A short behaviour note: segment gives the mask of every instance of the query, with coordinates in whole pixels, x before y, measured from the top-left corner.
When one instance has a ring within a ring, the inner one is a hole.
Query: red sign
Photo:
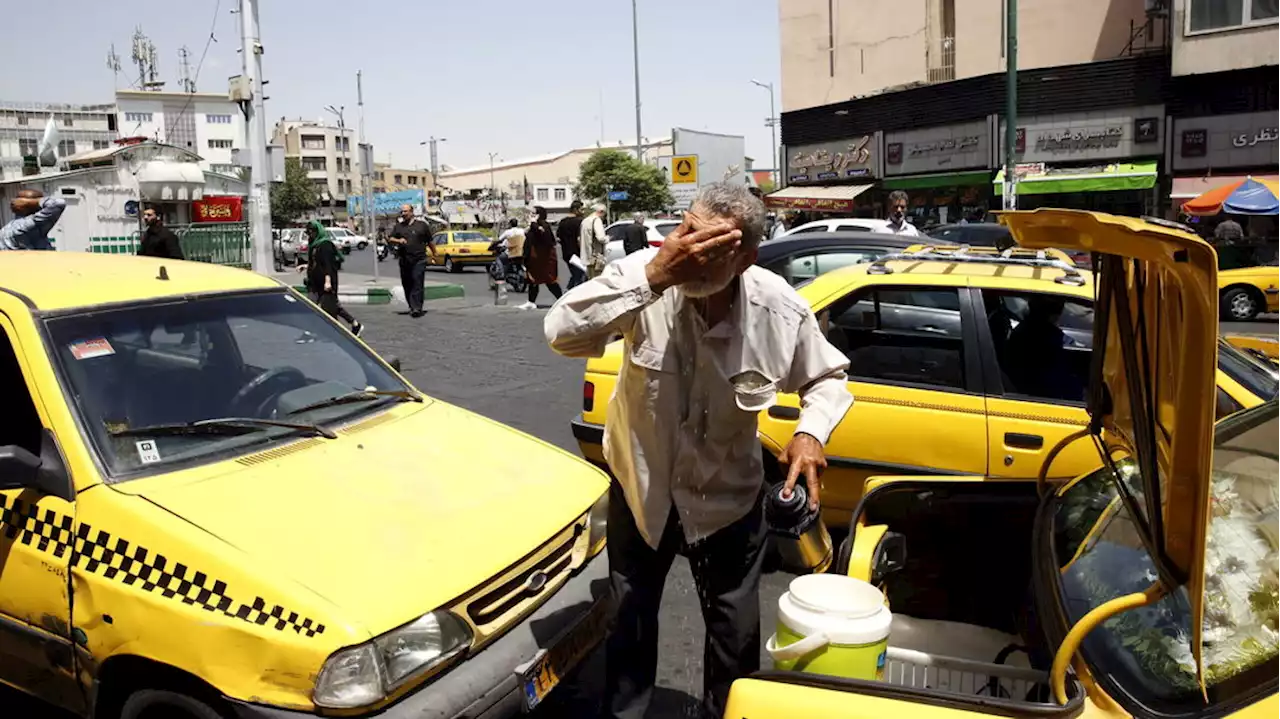
[[[774,208],[812,210],[838,212],[850,212],[854,210],[854,201],[850,199],[789,198],[766,196],[765,201],[767,206]]]
[[[205,196],[202,200],[192,201],[193,215],[192,222],[242,222],[242,197],[236,196]]]

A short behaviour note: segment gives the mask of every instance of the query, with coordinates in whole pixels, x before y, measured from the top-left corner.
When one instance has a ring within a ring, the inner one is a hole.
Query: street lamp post
[[[777,125],[778,119],[776,115],[774,88],[773,83],[763,83],[753,79],[752,84],[768,90],[770,101],[770,116],[765,124],[771,128],[771,148],[774,184],[776,190],[780,185],[780,167],[779,150],[777,140]]]
[[[496,214],[496,206],[497,198],[494,165],[495,158],[501,153],[493,152],[488,153],[490,168],[490,206],[495,226],[497,223]]]
[[[447,138],[437,138],[433,136],[427,140],[420,142],[420,146],[429,146],[429,165],[432,176],[434,188],[439,192],[438,173],[438,159],[437,146],[439,142],[447,141]]]
[[[640,78],[639,69],[637,5],[636,0],[632,0],[633,30],[633,55],[634,73],[636,116],[636,152],[637,160],[643,162],[641,119]]]
[[[326,111],[336,116],[338,120],[339,136],[339,141],[341,148],[341,161],[338,171],[338,189],[345,203],[347,196],[347,191],[344,189],[342,176],[340,173],[344,172],[343,167],[349,164],[349,160],[347,156],[348,144],[348,139],[345,135],[344,106],[335,107],[331,105],[325,108]]]

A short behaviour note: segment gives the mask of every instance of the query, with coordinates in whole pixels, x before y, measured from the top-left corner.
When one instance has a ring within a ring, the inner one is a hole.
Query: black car
[[[927,232],[929,237],[947,244],[1005,248],[1011,247],[1015,244],[1010,232],[1006,226],[993,223],[972,223],[968,224],[944,224],[931,229]]]
[[[827,272],[844,266],[870,262],[884,255],[901,251],[926,239],[918,237],[901,237],[896,235],[868,232],[833,231],[820,233],[804,233],[767,242],[760,245],[756,264],[779,275],[795,286]]]

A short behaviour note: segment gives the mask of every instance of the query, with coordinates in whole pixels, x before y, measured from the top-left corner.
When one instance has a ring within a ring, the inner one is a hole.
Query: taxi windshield
[[[482,233],[469,231],[465,231],[463,232],[457,232],[453,233],[453,238],[455,242],[487,242],[491,239]]]
[[[210,297],[64,314],[44,320],[64,387],[110,482],[118,482],[146,474],[206,463],[302,436],[334,436],[326,425],[399,401],[421,399],[358,342],[313,307],[287,291]]]
[[[1217,427],[1213,459],[1211,516],[1206,550],[1204,616],[1202,628],[1204,675],[1211,703],[1227,702],[1263,682],[1257,676],[1275,677],[1278,668],[1277,565],[1277,480],[1280,470],[1277,460],[1277,404],[1275,400],[1224,419]],[[1143,543],[1138,526],[1116,490],[1115,474],[1105,467],[1065,487],[1053,501],[1051,526],[1055,564],[1060,570],[1059,594],[1069,626],[1093,609],[1116,597],[1143,591],[1158,580],[1156,566]],[[1096,675],[1123,688],[1121,692],[1107,690],[1114,696],[1127,695],[1158,714],[1202,702],[1191,647],[1191,609],[1184,586],[1154,604],[1117,614],[1088,635],[1080,649]],[[1142,501],[1137,464],[1125,458],[1114,465],[1126,487]]]

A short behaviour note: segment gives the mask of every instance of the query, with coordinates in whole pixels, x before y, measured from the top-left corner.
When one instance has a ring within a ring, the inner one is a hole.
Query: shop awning
[[[148,201],[189,201],[202,199],[205,176],[199,165],[194,162],[186,162],[158,159],[144,162],[136,173],[141,199]]]
[[[1236,185],[1246,179],[1248,175],[1221,175],[1208,177],[1174,177],[1170,197],[1175,200],[1183,201],[1191,199],[1213,189],[1229,185]],[[1253,179],[1277,182],[1277,175],[1254,175]]]
[[[1157,179],[1157,162],[1120,163],[1091,168],[1042,168],[1039,172],[1019,177],[1017,181],[1017,194],[1022,195],[1134,190],[1150,189],[1155,186]],[[1000,170],[993,181],[995,195],[1003,195],[1004,172]]]
[[[990,182],[991,174],[989,170],[943,173],[938,173],[905,177],[887,178],[881,182],[881,188],[888,190],[904,190],[927,189],[964,186],[980,186]]]
[[[854,210],[854,198],[872,187],[869,183],[862,185],[828,185],[792,186],[771,193],[765,197],[766,206],[774,208],[845,212]]]

